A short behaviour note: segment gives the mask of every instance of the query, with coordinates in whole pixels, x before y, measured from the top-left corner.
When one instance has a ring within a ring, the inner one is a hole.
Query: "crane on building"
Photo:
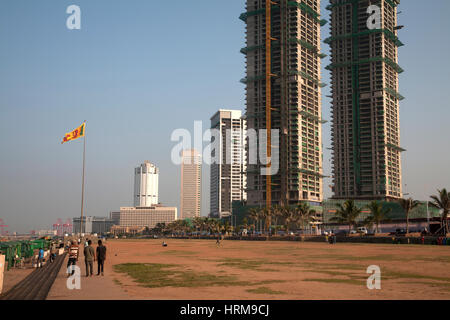
[[[4,220],[0,218],[0,235],[3,235],[1,236],[5,235],[5,228],[9,227],[8,226],[7,224],[6,226]]]

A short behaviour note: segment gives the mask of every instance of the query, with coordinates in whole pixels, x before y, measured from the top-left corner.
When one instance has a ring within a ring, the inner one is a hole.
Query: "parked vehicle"
[[[395,232],[391,232],[390,235],[397,236],[405,236],[406,234],[406,230],[404,229],[396,229],[396,231]]]
[[[368,234],[368,231],[366,227],[358,227],[357,230],[358,233],[366,235]]]

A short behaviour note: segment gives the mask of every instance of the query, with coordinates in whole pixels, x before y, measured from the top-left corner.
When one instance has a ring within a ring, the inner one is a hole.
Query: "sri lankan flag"
[[[86,123],[83,123],[81,126],[71,132],[66,134],[63,139],[62,144],[66,142],[80,138],[85,136],[85,127]]]

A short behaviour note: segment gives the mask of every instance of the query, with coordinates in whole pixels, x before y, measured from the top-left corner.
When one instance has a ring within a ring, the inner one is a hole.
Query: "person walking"
[[[221,241],[220,243],[221,238],[222,237],[218,236],[216,242],[216,246],[219,247],[220,247]]]
[[[40,248],[38,252],[37,268],[41,268],[42,266],[43,261],[44,257],[44,252],[43,248]]]
[[[87,242],[87,246],[85,246],[84,251],[85,262],[86,270],[86,277],[93,276],[93,264],[95,260],[95,253],[93,247],[91,246],[92,242],[93,241],[89,240]]]
[[[97,260],[98,268],[98,272],[97,276],[101,275],[100,274],[100,272],[103,277],[104,273],[104,262],[106,259],[106,247],[103,245],[102,240],[98,240],[98,245],[96,251]]]
[[[68,260],[67,269],[72,266],[74,266],[76,266],[77,260],[78,262],[79,251],[79,247],[75,240],[71,244],[71,245],[69,248],[69,258]],[[68,276],[70,276],[74,274],[75,272],[74,268],[72,267],[71,272],[70,273],[68,269]]]
[[[50,262],[53,263],[56,257],[56,243],[53,242],[51,245],[50,254]]]

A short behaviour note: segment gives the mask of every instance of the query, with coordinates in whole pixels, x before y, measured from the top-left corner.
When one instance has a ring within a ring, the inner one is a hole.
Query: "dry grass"
[[[342,244],[330,245],[325,243],[226,241],[218,248],[213,240],[179,240],[167,239],[170,249],[162,248],[159,240],[138,241],[131,245],[129,241],[109,242],[118,248],[120,255],[113,258],[115,277],[137,297],[141,295],[170,299],[174,297],[178,299],[270,299],[277,297],[286,299],[445,299],[450,289],[450,260],[447,247],[412,245],[368,244]],[[381,270],[382,290],[368,290],[365,282],[369,276],[366,272],[369,265],[378,265]],[[137,251],[143,255],[136,257]],[[165,287],[164,291],[156,289]]]

